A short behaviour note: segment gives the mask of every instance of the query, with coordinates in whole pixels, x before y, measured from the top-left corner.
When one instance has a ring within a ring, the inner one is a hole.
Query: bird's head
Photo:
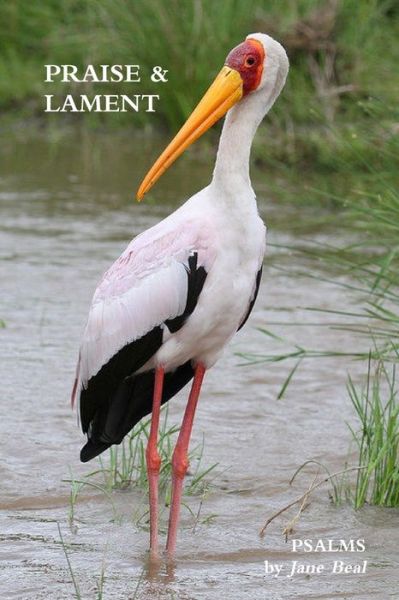
[[[282,45],[271,37],[265,34],[259,33],[255,33],[247,36],[246,40],[233,49],[228,55],[225,62],[225,66],[222,71],[227,68],[237,72],[242,80],[242,98],[251,93],[256,93],[263,96],[265,102],[271,99],[275,100],[284,85],[288,72],[289,63],[286,53]]]
[[[137,193],[137,199],[141,201],[145,194],[171,165],[184,151],[190,145],[202,135],[215,123],[226,114],[228,110],[241,101],[255,95],[264,108],[264,112],[270,108],[283,88],[288,72],[289,64],[285,50],[280,44],[268,35],[261,33],[249,34],[244,42],[232,49],[226,59],[225,64],[199,103],[180,130],[151,168],[143,180]]]

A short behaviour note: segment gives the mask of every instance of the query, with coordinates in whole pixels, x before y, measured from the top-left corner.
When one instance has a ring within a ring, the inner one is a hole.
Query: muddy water
[[[0,173],[0,249],[1,317],[7,324],[0,332],[1,348],[0,581],[0,598],[73,598],[74,590],[57,527],[59,522],[82,598],[95,598],[102,567],[105,571],[103,598],[255,599],[306,598],[398,598],[398,511],[368,508],[355,513],[350,507],[335,508],[330,504],[326,489],[318,490],[297,526],[293,537],[302,540],[365,539],[365,553],[293,552],[292,538],[286,543],[282,532],[286,516],[272,522],[263,541],[257,533],[266,519],[305,490],[314,477],[311,472],[302,475],[292,489],[287,483],[296,468],[308,458],[318,459],[332,470],[342,469],[348,454],[349,436],[345,421],[354,419],[344,386],[348,370],[359,379],[364,367],[341,359],[320,359],[304,362],[283,399],[275,400],[292,363],[261,364],[242,367],[236,352],[267,352],[287,350],[255,329],[262,325],[310,349],[352,348],[357,345],[349,333],[315,325],[314,321],[332,322],[333,317],[310,314],[304,307],[344,308],[350,300],[345,290],[317,279],[307,280],[296,277],[292,271],[310,268],[301,258],[283,249],[270,248],[256,308],[249,322],[207,378],[194,429],[194,445],[205,435],[204,467],[218,462],[218,476],[202,503],[198,522],[184,509],[175,565],[148,566],[146,551],[149,534],[132,517],[145,510],[146,496],[136,490],[113,494],[116,516],[107,498],[95,489],[85,488],[76,507],[76,532],[68,527],[69,485],[61,480],[93,471],[77,461],[82,438],[68,404],[79,340],[94,285],[105,268],[118,255],[132,236],[170,212],[177,202],[205,183],[210,175],[210,160],[194,153],[180,163],[157,190],[157,202],[135,205],[132,200],[136,184],[161,142],[123,136],[89,134],[46,137],[21,131],[17,136],[2,138]],[[303,236],[331,240],[338,232],[309,231],[302,211],[284,211],[262,198],[259,205],[264,216],[273,225],[268,241],[289,246],[294,241],[289,224],[304,224]],[[334,559],[355,565],[367,560],[366,574],[333,574],[331,569]],[[324,568],[322,574],[290,574],[293,560]],[[170,403],[171,421],[178,422],[184,408],[185,392]],[[264,560],[284,566],[280,576],[265,575]],[[190,497],[185,500],[196,515],[202,498]],[[280,321],[299,324],[285,327],[269,324]],[[164,528],[168,514],[165,510],[160,518]],[[256,173],[256,180],[264,186],[264,177]]]

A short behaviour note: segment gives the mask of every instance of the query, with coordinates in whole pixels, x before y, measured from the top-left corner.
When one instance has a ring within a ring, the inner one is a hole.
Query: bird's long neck
[[[252,189],[249,174],[249,165],[251,146],[256,131],[266,112],[266,107],[259,106],[256,98],[247,97],[228,112],[225,120],[220,139],[212,183],[217,186],[222,186],[224,190],[233,192],[244,187]]]

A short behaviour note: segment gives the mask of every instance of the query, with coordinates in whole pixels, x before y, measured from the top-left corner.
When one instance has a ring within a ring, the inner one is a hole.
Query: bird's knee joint
[[[158,452],[157,451],[152,449],[150,451],[147,447],[146,456],[147,470],[150,472],[159,473],[161,464],[161,458]]]
[[[187,454],[178,452],[175,452],[172,459],[172,463],[173,475],[178,478],[184,478],[188,469],[189,465]]]

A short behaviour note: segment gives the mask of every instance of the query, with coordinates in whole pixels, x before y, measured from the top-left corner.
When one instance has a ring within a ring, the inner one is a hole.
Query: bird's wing
[[[87,388],[90,380],[100,372],[112,360],[120,365],[118,355],[124,347],[130,346],[129,360],[133,371],[143,366],[135,360],[133,342],[142,341],[136,346],[141,353],[140,361],[145,362],[156,352],[162,341],[162,331],[160,336],[155,334],[153,329],[165,323],[171,331],[177,330],[195,307],[193,295],[198,297],[206,275],[212,263],[212,241],[209,228],[198,222],[186,222],[171,226],[166,221],[148,230],[133,240],[114,264],[105,273],[94,294],[80,349],[76,379],[72,396],[72,403],[82,390]],[[118,378],[123,374],[118,372]]]
[[[256,301],[259,290],[263,267],[261,265],[257,273],[257,274],[254,287],[249,305],[246,313],[237,330],[238,331],[244,326],[248,319],[251,313],[253,308]]]

